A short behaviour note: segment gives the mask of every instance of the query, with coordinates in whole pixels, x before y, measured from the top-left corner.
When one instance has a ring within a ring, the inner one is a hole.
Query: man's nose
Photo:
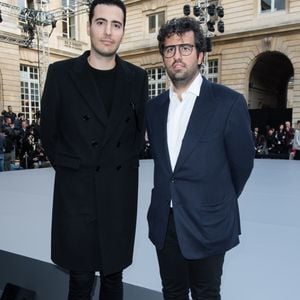
[[[111,24],[108,23],[105,28],[105,32],[107,35],[111,35],[111,31],[112,27],[111,29]]]
[[[177,59],[181,59],[182,57],[179,46],[177,45],[175,49],[174,59],[177,60]]]

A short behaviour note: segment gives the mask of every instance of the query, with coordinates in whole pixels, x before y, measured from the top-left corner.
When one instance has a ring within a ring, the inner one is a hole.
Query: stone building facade
[[[121,57],[146,69],[149,75],[149,96],[153,97],[168,87],[168,83],[157,48],[156,38],[159,26],[165,21],[175,17],[183,16],[183,6],[189,4],[193,16],[193,6],[207,7],[212,4],[224,7],[224,17],[217,19],[223,19],[225,26],[225,33],[220,33],[216,28],[212,38],[212,51],[208,54],[206,62],[207,70],[206,76],[211,80],[229,86],[245,95],[252,118],[253,126],[269,124],[275,126],[288,119],[294,124],[300,117],[300,0],[245,0],[241,1],[229,0],[194,1],[178,0],[124,0],[128,11],[125,37],[119,51]],[[72,6],[73,0],[52,0],[48,3],[37,3],[26,0],[1,0],[20,8],[33,5],[34,9],[41,10],[55,14],[56,21],[54,29],[52,23],[45,26],[38,26],[31,47],[23,47],[4,38],[8,35],[18,37],[22,35],[23,29],[18,22],[17,9],[10,13],[7,8],[0,5],[2,13],[2,23],[0,23],[0,72],[0,110],[6,109],[7,105],[12,105],[15,112],[24,111],[32,118],[32,113],[40,107],[40,100],[47,64],[54,61],[76,56],[89,48],[89,41],[86,33],[87,7],[85,2],[77,2]],[[66,8],[63,13],[57,13],[62,7]],[[29,85],[29,91],[25,91]]]

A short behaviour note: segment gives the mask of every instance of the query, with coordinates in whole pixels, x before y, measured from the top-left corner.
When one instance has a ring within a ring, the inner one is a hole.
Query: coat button
[[[116,146],[118,149],[120,146],[120,141],[119,141]]]
[[[175,179],[173,178],[171,178],[171,183],[175,183]]]
[[[96,169],[97,172],[99,172],[101,168],[100,166],[97,166]]]
[[[94,139],[91,143],[92,146],[94,147],[98,147],[99,145],[100,144],[96,141]]]
[[[123,166],[119,165],[116,167],[116,170],[120,170],[122,167]]]
[[[84,115],[83,118],[83,120],[87,121],[91,119],[92,118],[88,115]]]

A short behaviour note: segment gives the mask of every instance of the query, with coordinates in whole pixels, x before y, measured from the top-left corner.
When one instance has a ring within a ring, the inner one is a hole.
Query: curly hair
[[[174,18],[166,22],[160,29],[157,37],[159,50],[160,54],[163,55],[164,45],[165,39],[170,37],[175,34],[179,36],[189,31],[193,31],[195,39],[195,45],[197,53],[204,52],[206,47],[205,46],[205,40],[203,32],[199,21],[194,18],[190,17],[183,17],[179,18]]]

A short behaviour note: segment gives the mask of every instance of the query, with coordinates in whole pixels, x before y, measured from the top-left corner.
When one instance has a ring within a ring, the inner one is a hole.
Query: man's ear
[[[204,52],[199,52],[198,57],[198,65],[201,65],[204,59]]]
[[[86,31],[87,29],[87,35],[90,36],[90,23],[91,22],[87,21],[87,26]]]

